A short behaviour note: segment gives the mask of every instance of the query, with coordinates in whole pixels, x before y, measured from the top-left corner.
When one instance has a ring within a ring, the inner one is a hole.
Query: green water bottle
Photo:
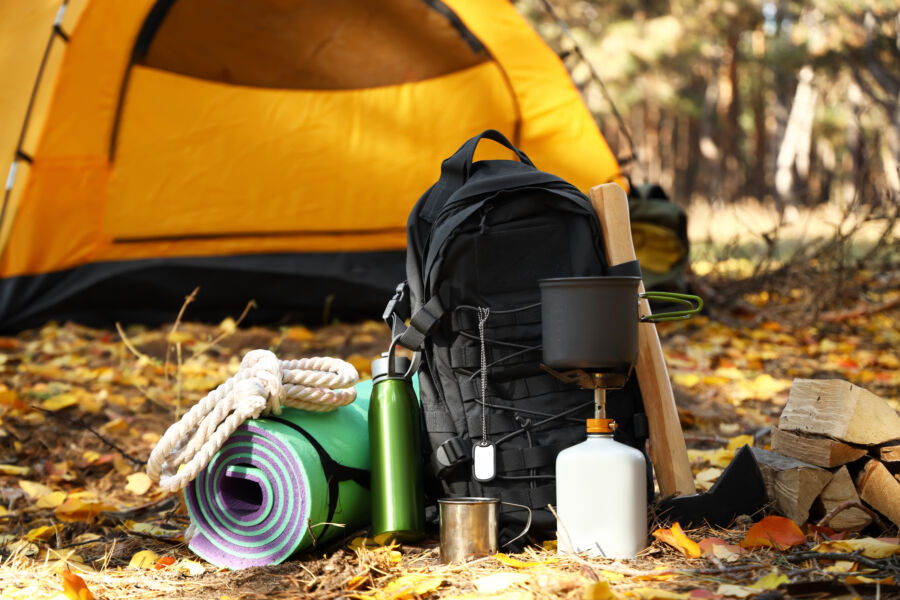
[[[424,497],[420,451],[420,408],[411,384],[410,359],[394,355],[392,343],[391,350],[372,362],[373,387],[369,409],[369,433],[371,460],[371,490],[373,538],[382,545],[392,541],[403,542],[414,542],[424,537]]]

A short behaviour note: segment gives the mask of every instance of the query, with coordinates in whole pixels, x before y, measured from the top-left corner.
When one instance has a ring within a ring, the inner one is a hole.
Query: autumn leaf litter
[[[634,560],[622,561],[557,555],[554,549],[534,547],[510,558],[488,557],[462,565],[440,565],[436,540],[419,547],[368,547],[362,539],[337,547],[282,564],[233,572],[216,568],[190,553],[182,539],[188,520],[182,503],[153,486],[143,473],[143,461],[169,423],[237,370],[242,354],[254,348],[269,348],[284,358],[324,355],[345,358],[367,377],[370,362],[388,346],[388,331],[381,323],[333,324],[326,327],[245,328],[228,319],[216,327],[181,321],[159,328],[124,327],[121,332],[57,323],[0,340],[0,516],[3,520],[0,598],[233,598],[292,597],[335,598],[492,597],[513,600],[565,597],[592,599],[749,597],[770,594],[805,597],[828,584],[848,586],[849,573],[825,570],[835,561],[790,560],[817,545],[810,537],[790,547],[740,549],[748,531],[763,515],[747,516],[728,530],[687,530],[683,536],[709,549],[693,558],[658,538]],[[660,326],[699,489],[708,488],[730,459],[738,442],[765,443],[765,428],[775,423],[793,377],[840,377],[860,384],[896,404],[900,375],[896,359],[897,311],[824,329],[792,329],[770,321],[727,325],[708,319]],[[854,569],[857,593],[900,574],[896,554],[875,560],[882,570],[875,572],[852,561],[841,567]],[[61,578],[61,570],[78,577]]]

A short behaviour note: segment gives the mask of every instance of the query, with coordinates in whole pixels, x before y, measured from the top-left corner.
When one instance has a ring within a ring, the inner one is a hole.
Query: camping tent
[[[0,0],[0,168],[10,166],[0,217],[0,328],[7,330],[37,325],[49,318],[72,318],[86,323],[171,320],[192,288],[201,286],[188,318],[216,318],[239,313],[249,299],[257,299],[256,321],[323,313],[376,317],[403,273],[406,218],[413,203],[438,176],[440,163],[466,139],[487,128],[498,129],[517,143],[539,166],[584,188],[617,178],[618,166],[562,64],[507,0],[124,0]],[[499,157],[500,149],[484,148],[482,157]]]

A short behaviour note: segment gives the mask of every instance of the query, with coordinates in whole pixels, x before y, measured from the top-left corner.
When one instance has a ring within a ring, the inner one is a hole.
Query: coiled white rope
[[[358,373],[351,364],[336,358],[318,357],[286,361],[279,360],[274,353],[266,350],[253,350],[245,355],[237,373],[215,389],[191,408],[181,420],[169,427],[152,452],[147,462],[147,475],[165,490],[172,492],[182,489],[203,470],[232,433],[246,420],[264,415],[280,415],[282,405],[317,412],[330,411],[353,402],[357,395],[353,386],[358,380]]]

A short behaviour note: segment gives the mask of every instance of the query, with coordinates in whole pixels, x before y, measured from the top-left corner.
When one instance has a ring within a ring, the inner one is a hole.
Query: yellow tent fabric
[[[81,318],[137,302],[141,311],[166,298],[178,298],[193,289],[188,280],[210,282],[205,272],[303,275],[305,282],[327,282],[270,303],[274,310],[326,301],[347,307],[369,301],[358,290],[368,286],[377,300],[401,278],[406,218],[414,202],[439,175],[440,163],[470,137],[490,127],[501,131],[521,147],[539,167],[584,188],[619,177],[619,167],[559,60],[507,0],[333,0],[324,4],[286,0],[0,0],[0,167],[10,166],[0,225],[0,328],[36,322],[74,303]],[[143,272],[140,299],[124,297],[133,286],[111,283]],[[121,296],[98,311],[103,289]],[[504,156],[490,147],[479,158]]]

